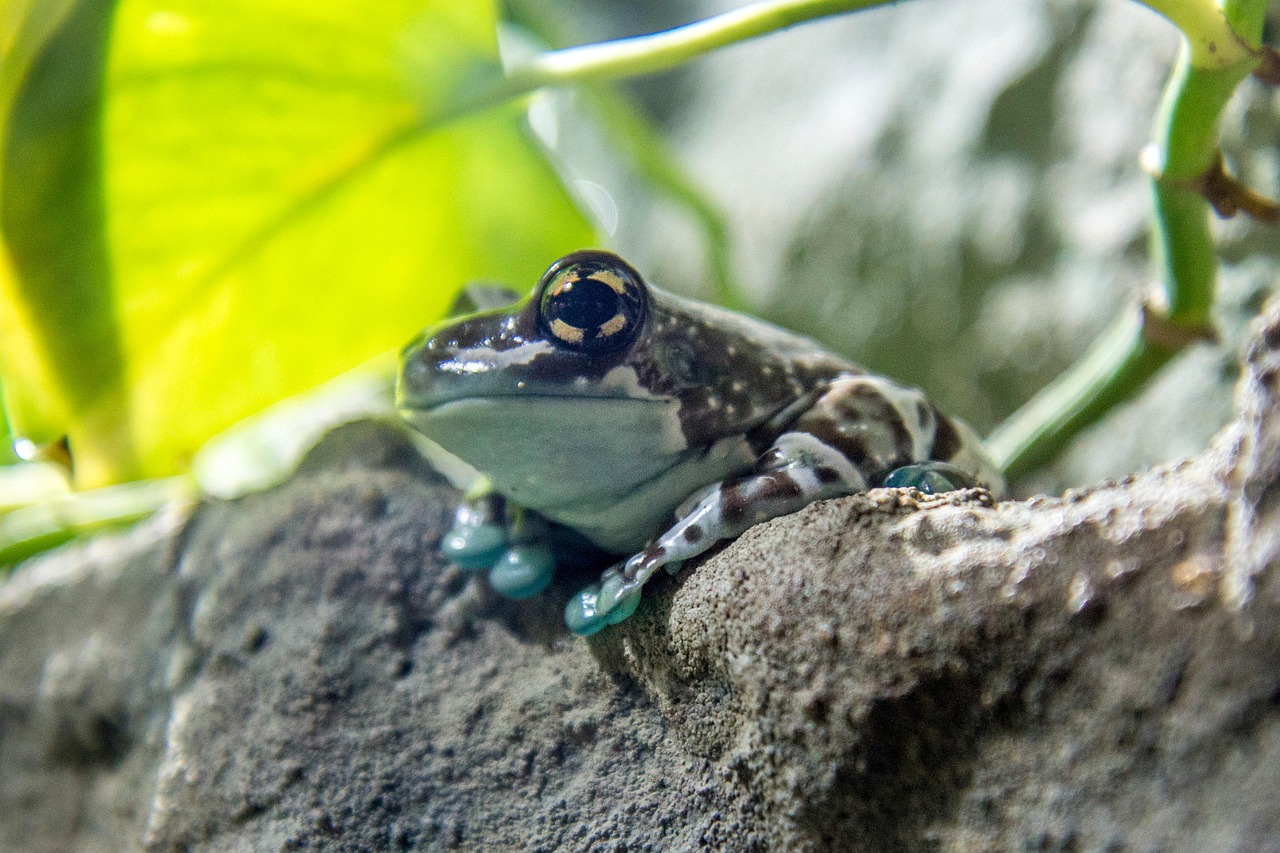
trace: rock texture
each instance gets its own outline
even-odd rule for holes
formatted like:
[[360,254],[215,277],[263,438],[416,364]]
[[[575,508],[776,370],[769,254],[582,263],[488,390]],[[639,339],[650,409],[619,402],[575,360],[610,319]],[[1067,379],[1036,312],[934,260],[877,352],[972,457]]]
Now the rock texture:
[[1276,569],[1276,435],[1280,433],[1280,312],[1272,313],[1252,346],[1235,424],[1201,457],[1074,494],[993,505],[980,490],[930,498],[891,489],[819,504],[752,530],[680,577],[655,583],[634,619],[586,642],[564,634],[558,611],[581,577],[569,577],[532,603],[508,603],[438,559],[434,549],[454,498],[393,425],[356,424],[333,433],[282,488],[159,520],[129,535],[66,550],[25,566],[0,588],[0,850],[434,850],[1277,850],[1280,830],[1280,576]]

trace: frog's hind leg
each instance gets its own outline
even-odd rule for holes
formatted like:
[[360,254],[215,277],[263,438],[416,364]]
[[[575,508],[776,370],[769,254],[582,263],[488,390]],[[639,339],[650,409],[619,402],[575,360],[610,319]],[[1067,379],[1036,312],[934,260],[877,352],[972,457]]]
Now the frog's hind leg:
[[860,375],[837,378],[814,404],[784,428],[746,474],[707,486],[678,508],[676,522],[642,551],[603,574],[600,584],[579,592],[566,606],[566,622],[573,632],[584,636],[628,618],[638,604],[641,588],[660,567],[676,565],[707,550],[719,540],[738,536],[752,525],[796,511],[812,501],[855,493],[880,484],[895,469],[934,457],[940,435],[947,434],[946,460],[967,462],[961,451],[970,452],[963,435],[917,391],[880,378]]
[[856,492],[867,487],[862,475],[844,457],[808,433],[788,432],[781,436],[748,474],[710,485],[696,494],[682,506],[675,523],[635,556],[605,572],[600,583],[578,593],[566,606],[566,623],[575,634],[587,635],[629,617],[639,602],[641,588],[658,569],[677,567],[681,562],[704,552],[721,539],[736,537],[755,524],[793,512],[815,500]]
[[815,405],[798,419],[793,428],[812,433],[849,460],[863,476],[867,487],[915,487],[925,491],[940,491],[981,485],[1000,495],[1004,487],[1002,475],[986,455],[979,437],[965,424],[939,411],[921,391],[876,376],[850,376],[837,379]]

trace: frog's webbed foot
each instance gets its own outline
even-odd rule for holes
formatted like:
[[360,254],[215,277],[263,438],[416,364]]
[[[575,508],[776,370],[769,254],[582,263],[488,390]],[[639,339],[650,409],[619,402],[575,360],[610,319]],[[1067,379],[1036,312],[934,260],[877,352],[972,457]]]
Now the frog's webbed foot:
[[979,483],[973,474],[950,463],[931,461],[902,466],[889,473],[884,479],[882,486],[886,488],[914,488],[925,494],[933,494],[973,487]]
[[490,585],[502,596],[517,599],[532,597],[543,591],[550,584],[555,568],[554,555],[546,539],[546,525],[538,515],[510,507],[498,494],[482,489],[474,489],[466,495],[455,513],[454,525],[441,541],[441,551],[447,559],[466,570],[487,571]]

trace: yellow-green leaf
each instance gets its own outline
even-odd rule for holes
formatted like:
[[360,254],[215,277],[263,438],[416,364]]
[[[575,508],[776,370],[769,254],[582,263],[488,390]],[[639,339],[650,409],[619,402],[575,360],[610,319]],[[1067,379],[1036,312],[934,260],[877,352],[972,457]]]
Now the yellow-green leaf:
[[459,285],[475,278],[528,283],[557,255],[591,241],[592,233],[529,138],[515,104],[452,119],[462,93],[497,73],[493,3],[452,0],[171,0],[82,1],[74,4],[26,67],[5,121],[0,227],[8,262],[0,264],[0,353],[8,410],[16,432],[41,442],[68,435],[80,486],[182,471],[204,440],[249,414],[387,351],[442,313]]

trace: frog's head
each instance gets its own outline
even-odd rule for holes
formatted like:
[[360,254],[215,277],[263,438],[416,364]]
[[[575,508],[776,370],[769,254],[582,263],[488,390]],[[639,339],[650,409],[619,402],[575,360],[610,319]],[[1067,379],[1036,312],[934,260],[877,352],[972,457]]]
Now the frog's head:
[[426,329],[404,349],[398,393],[400,407],[420,413],[451,402],[479,397],[578,397],[617,396],[616,391],[605,392],[601,385],[604,373],[624,360],[644,327],[650,308],[650,290],[636,271],[622,260],[604,251],[581,251],[560,259],[545,273],[531,295],[509,306],[450,319]]
[[613,253],[591,250],[572,253],[551,265],[527,298],[506,307],[448,320],[425,330],[403,350],[396,402],[410,423],[440,446],[488,476],[500,490],[531,508],[618,497],[726,437],[741,437],[795,397],[799,383],[789,351],[813,348],[813,344],[726,311],[678,299],[648,286],[637,271]]

